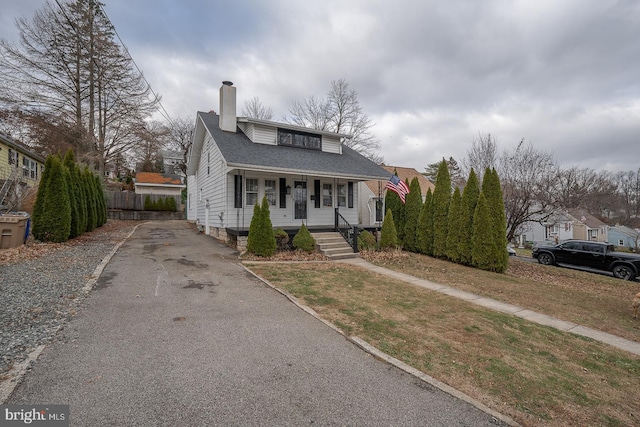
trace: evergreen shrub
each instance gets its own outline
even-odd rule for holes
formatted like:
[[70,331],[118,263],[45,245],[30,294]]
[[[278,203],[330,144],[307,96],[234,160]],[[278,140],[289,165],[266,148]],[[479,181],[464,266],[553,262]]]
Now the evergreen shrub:
[[366,230],[359,233],[358,240],[358,250],[375,250],[377,245],[376,239],[372,233]]
[[292,242],[294,248],[302,250],[310,253],[315,251],[315,240],[306,227],[304,223],[302,223],[301,228],[295,236]]

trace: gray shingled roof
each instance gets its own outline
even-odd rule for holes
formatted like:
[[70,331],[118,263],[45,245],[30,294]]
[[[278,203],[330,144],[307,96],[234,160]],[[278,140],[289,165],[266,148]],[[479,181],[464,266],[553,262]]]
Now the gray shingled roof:
[[198,115],[215,141],[228,165],[234,167],[245,169],[270,170],[288,173],[366,179],[386,179],[390,178],[390,173],[355,151],[343,145],[343,154],[326,153],[318,150],[254,143],[239,129],[234,133],[222,131],[218,124],[219,116],[212,113],[198,112]]

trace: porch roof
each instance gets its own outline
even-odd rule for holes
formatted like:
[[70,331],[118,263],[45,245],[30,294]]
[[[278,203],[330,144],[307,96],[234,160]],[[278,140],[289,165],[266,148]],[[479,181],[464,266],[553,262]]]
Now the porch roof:
[[349,178],[358,180],[381,179],[386,179],[390,178],[390,173],[355,151],[345,146],[342,147],[342,154],[328,153],[323,151],[284,146],[254,143],[238,128],[235,133],[222,131],[218,124],[219,116],[213,113],[198,112],[198,116],[214,140],[221,152],[228,166],[233,168],[276,172],[283,173]]

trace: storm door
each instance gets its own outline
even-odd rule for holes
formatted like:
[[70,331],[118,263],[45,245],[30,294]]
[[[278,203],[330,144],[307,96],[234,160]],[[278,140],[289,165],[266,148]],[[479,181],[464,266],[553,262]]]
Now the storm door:
[[294,181],[294,219],[307,219],[307,193],[306,182],[302,181]]

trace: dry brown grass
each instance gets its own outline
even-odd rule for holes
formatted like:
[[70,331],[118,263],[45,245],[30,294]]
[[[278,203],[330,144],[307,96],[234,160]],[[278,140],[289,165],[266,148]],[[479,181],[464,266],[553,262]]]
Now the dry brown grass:
[[[359,336],[383,351],[462,391],[527,426],[602,425],[638,425],[640,418],[640,403],[637,398],[640,387],[640,358],[591,340],[528,322],[522,319],[475,306],[470,303],[350,266],[334,263],[308,264],[249,264],[253,271],[300,299],[347,334]],[[378,254],[374,262],[390,267],[434,281],[455,285],[455,281],[468,282],[463,289],[492,296],[517,293],[517,300],[504,297],[498,299],[529,307],[539,307],[552,316],[559,313],[546,311],[556,307],[563,313],[587,314],[572,305],[596,304],[591,301],[619,284],[624,287],[634,285],[602,277],[592,279],[603,281],[597,291],[586,293],[586,304],[579,298],[547,303],[543,301],[568,295],[585,280],[581,273],[573,279],[574,272],[513,261],[510,271],[504,275],[483,272],[412,254]],[[626,316],[630,317],[630,299],[626,299]],[[633,326],[620,328],[632,335]],[[594,316],[604,316],[604,309],[599,309]]]
[[504,275],[495,274],[412,253],[395,251],[397,252],[362,252],[362,257],[377,265],[439,283],[450,285],[460,289],[519,306],[636,341],[640,341],[640,322],[632,318],[631,302],[635,294],[640,292],[640,283],[624,281],[603,275],[552,266],[545,266],[514,258],[510,259],[509,267]]

